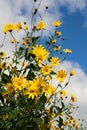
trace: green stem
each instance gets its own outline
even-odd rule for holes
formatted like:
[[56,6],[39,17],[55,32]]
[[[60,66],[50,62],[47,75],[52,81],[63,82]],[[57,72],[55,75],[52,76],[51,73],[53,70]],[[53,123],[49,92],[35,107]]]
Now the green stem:
[[[15,56],[14,54],[15,58],[14,56],[16,66],[17,68],[17,61],[18,63],[17,54],[17,43],[15,38],[13,34],[12,33],[11,31],[10,33],[12,37],[15,41]],[[17,75],[17,72],[16,73]]]

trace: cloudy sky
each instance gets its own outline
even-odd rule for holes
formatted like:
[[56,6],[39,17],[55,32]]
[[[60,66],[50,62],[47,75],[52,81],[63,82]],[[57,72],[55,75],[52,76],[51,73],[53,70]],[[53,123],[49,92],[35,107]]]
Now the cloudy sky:
[[[60,19],[63,23],[61,27],[61,30],[65,39],[64,43],[64,47],[66,47],[72,49],[73,53],[68,57],[67,61],[66,61],[61,65],[66,69],[73,69],[75,70],[77,74],[75,78],[72,79],[69,88],[70,86],[70,91],[72,91],[78,98],[78,104],[80,107],[79,112],[82,118],[84,118],[86,123],[87,123],[87,60],[86,56],[87,50],[87,0],[42,0],[40,9],[39,10],[40,14],[41,12],[44,17],[44,20],[47,22],[48,28],[49,29],[50,28],[51,30],[51,26],[50,26],[53,20],[58,20]],[[3,24],[11,22],[15,23],[19,21],[28,21],[26,22],[30,23],[30,18],[32,10],[33,0],[0,0],[0,40],[2,41],[3,38],[2,29]],[[49,6],[48,12],[44,16],[45,6]],[[6,43],[5,46],[5,50],[9,50],[10,48]],[[38,4],[40,0],[36,0],[38,1],[36,7],[37,8],[38,8]]]

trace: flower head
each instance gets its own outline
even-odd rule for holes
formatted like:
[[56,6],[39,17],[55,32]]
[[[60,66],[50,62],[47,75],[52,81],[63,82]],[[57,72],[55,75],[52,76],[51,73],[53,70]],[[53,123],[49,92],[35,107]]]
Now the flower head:
[[72,76],[76,75],[75,71],[71,70],[70,71],[70,76]]
[[61,36],[62,34],[62,32],[56,31],[55,30],[55,34],[58,36]]
[[15,39],[11,39],[10,42],[13,44],[17,42]]
[[48,65],[46,65],[41,68],[41,73],[44,75],[49,75],[52,70],[52,68]]
[[6,62],[2,62],[1,64],[0,62],[0,69],[6,69],[7,65]]
[[27,81],[26,85],[26,89],[24,93],[26,95],[28,95],[28,98],[34,99],[35,97],[39,95],[39,88],[37,86],[36,82],[30,81],[32,82]]
[[3,119],[4,121],[8,120],[9,116],[7,113],[3,115]]
[[37,57],[35,58],[38,63],[42,63],[45,59],[46,60],[49,55],[49,53],[42,45],[38,46],[40,45],[35,45],[37,46],[33,47],[32,53]]
[[60,59],[56,57],[52,57],[50,60],[51,64],[55,67],[59,65],[60,61]]
[[67,92],[66,90],[61,90],[60,93],[62,96],[66,96]]
[[56,51],[59,51],[61,48],[61,46],[57,46],[53,48],[55,52]]
[[28,30],[29,26],[28,28],[28,25],[24,25],[23,28],[26,30]]
[[52,25],[57,27],[61,25],[62,23],[60,20],[56,21],[57,20],[53,21]]
[[15,30],[18,31],[21,29],[22,29],[22,25],[21,22],[18,22],[15,26]]
[[51,43],[55,43],[56,41],[56,39],[53,39],[52,38]]
[[46,28],[46,23],[42,21],[39,21],[36,26],[36,27],[38,30],[42,30]]
[[45,84],[43,88],[43,94],[44,92],[46,96],[50,95],[51,97],[54,93],[55,95],[56,89],[53,85],[52,87],[52,84],[48,83],[50,84]]
[[13,31],[15,28],[15,24],[11,23],[7,24],[5,24],[3,28],[3,32],[5,33]]
[[26,84],[26,79],[25,81],[24,76],[21,76],[19,77],[16,76],[12,78],[12,83],[14,87],[15,91],[20,91],[24,88]]
[[67,120],[65,120],[64,123],[65,126],[68,126],[69,125],[69,121]]
[[64,82],[64,80],[65,80],[67,75],[65,70],[58,70],[56,75],[56,79],[57,78],[59,82]]
[[3,58],[7,55],[6,54],[5,52],[0,52],[0,57]]
[[76,95],[75,97],[72,93],[70,96],[71,96],[71,101],[73,102],[77,102],[77,100]]
[[6,89],[10,91],[14,90],[13,89],[13,85],[11,83],[7,83],[6,85]]
[[66,49],[63,50],[63,52],[67,53],[71,53],[73,51],[71,50],[66,48]]

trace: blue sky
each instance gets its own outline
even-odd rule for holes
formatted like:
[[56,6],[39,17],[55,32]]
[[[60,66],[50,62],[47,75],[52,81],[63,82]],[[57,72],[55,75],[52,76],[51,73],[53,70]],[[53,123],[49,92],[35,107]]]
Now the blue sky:
[[[61,30],[65,39],[63,45],[64,43],[64,48],[70,48],[73,52],[68,56],[67,61],[66,61],[59,67],[67,70],[72,69],[76,71],[76,77],[72,79],[72,82],[70,83],[69,90],[73,93],[78,97],[78,105],[80,106],[79,113],[80,117],[84,118],[87,125],[87,122],[87,78],[87,62],[86,58],[87,48],[87,0],[42,0],[41,4],[41,8],[39,8],[39,11],[43,16],[44,12],[45,6],[49,6],[48,12],[46,14],[44,18],[44,20],[47,24],[48,25],[48,29],[51,31],[52,27],[51,29],[52,21],[55,20],[61,20],[63,23],[60,28],[60,32]],[[3,39],[2,27],[3,25],[4,24],[11,22],[9,23],[16,23],[20,21],[22,22],[27,21],[30,26],[30,13],[32,9],[32,6],[33,0],[0,0],[0,41],[4,40]],[[7,41],[4,46],[3,50],[7,52],[7,54],[11,55],[10,53],[12,49],[12,46],[9,44],[8,46],[8,41]],[[17,35],[17,38],[22,37],[20,33],[18,37]],[[38,4],[40,0],[36,0],[38,1],[36,7],[38,7]],[[83,99],[85,99],[84,101],[83,103]]]
[[80,62],[79,63],[85,72],[87,73],[87,62],[86,58],[87,52],[87,27],[85,27],[85,22],[86,18],[85,18],[84,14],[82,14],[78,11],[74,12],[76,13],[72,13],[68,14],[70,13],[64,8],[62,9],[61,9],[63,13],[63,15],[64,15],[62,19],[63,19],[62,31],[65,38],[65,43],[64,41],[65,46],[66,46],[72,49],[73,51],[73,53],[69,56],[69,60],[76,62]]

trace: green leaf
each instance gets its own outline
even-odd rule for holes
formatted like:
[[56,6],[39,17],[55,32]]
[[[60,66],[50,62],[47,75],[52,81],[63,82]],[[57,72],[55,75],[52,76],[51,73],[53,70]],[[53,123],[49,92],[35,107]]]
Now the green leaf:
[[21,47],[20,46],[19,51],[23,51],[24,49],[25,48]]
[[41,37],[38,36],[37,37],[33,37],[32,40],[33,45],[35,45],[37,40]]
[[31,69],[37,71],[39,71],[40,67],[36,64],[31,63],[30,66]]
[[1,79],[1,80],[3,83],[7,83],[10,82],[11,76],[6,75],[8,74],[3,73]]
[[55,75],[56,73],[54,71],[51,71],[50,75],[51,74]]
[[26,50],[25,55],[24,55],[26,60],[30,61],[31,59],[35,59],[36,56],[34,54],[30,53],[28,53],[28,50]]
[[61,84],[58,84],[57,88],[58,87],[62,88],[62,85]]
[[12,123],[10,122],[6,122],[6,126],[7,130],[9,130],[12,125]]
[[13,109],[15,107],[16,103],[16,101],[14,97],[11,97],[10,100],[10,105]]
[[46,41],[46,45],[50,45],[50,42],[48,41]]
[[62,102],[61,101],[62,109],[65,109],[65,104]]
[[54,108],[57,110],[57,113],[55,114],[59,115],[61,115],[59,114],[63,111],[62,110],[60,107],[56,106],[52,106],[52,112]]
[[37,126],[40,125],[41,127],[42,123],[42,119],[40,118],[35,118],[33,119],[35,123],[36,121]]
[[46,98],[44,94],[40,97],[40,98],[36,105],[35,106],[36,110],[40,110],[43,109],[46,102]]
[[24,49],[23,47],[20,47],[17,53],[18,57],[21,58],[23,57],[23,53]]
[[36,76],[32,70],[30,69],[27,75],[27,80],[33,80]]

